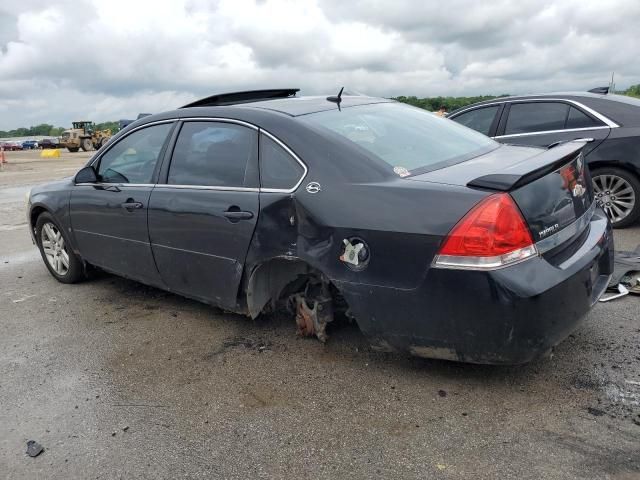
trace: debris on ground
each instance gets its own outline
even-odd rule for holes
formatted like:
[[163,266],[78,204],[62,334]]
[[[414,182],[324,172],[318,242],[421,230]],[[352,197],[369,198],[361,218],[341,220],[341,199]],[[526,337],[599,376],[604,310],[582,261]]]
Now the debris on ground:
[[612,295],[607,297],[603,297],[598,301],[602,302],[606,302],[625,296],[629,294],[629,290],[621,283],[619,283],[616,288],[618,292],[618,293]]
[[30,456],[31,457],[36,457],[44,451],[44,447],[37,442],[33,440],[29,440],[27,443],[27,447],[26,454]]
[[588,413],[589,413],[594,416],[601,416],[605,415],[605,412],[604,411],[597,408],[592,407],[588,407],[587,409]]
[[640,244],[634,252],[624,251],[615,251],[614,270],[611,279],[607,288],[610,291],[616,292],[614,295],[600,299],[601,303],[616,299],[631,293],[640,295]]

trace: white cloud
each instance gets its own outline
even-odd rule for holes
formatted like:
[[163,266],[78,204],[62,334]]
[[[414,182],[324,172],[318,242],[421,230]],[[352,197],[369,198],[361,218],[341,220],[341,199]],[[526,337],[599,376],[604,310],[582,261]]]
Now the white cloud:
[[611,71],[616,71],[618,87],[640,82],[640,67],[636,55],[640,17],[640,3],[635,0],[537,0],[478,2],[471,0],[387,0],[215,0],[109,0],[4,0],[0,9],[0,130],[49,121],[63,126],[80,117],[100,121],[131,117],[142,111],[159,111],[177,107],[197,97],[225,91],[284,86],[300,87],[307,94],[333,92],[342,86],[376,95],[454,95],[580,89],[606,84]]

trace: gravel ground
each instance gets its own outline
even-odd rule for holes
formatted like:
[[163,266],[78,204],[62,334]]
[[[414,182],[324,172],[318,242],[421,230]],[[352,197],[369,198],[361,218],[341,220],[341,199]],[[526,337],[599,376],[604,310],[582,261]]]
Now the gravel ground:
[[[71,174],[86,161],[88,154],[64,154],[58,159],[40,159],[31,152],[12,153],[0,174],[0,476],[7,478],[389,478],[640,479],[640,298],[631,296],[596,306],[582,325],[547,358],[525,366],[510,368],[466,365],[374,352],[354,325],[334,325],[327,344],[295,337],[294,321],[282,314],[253,321],[107,274],[77,285],[62,285],[50,277],[28,235],[24,217],[24,195],[30,185]],[[616,232],[617,249],[633,249],[640,241],[640,226]],[[46,449],[35,459],[25,455],[27,440],[34,439]]]

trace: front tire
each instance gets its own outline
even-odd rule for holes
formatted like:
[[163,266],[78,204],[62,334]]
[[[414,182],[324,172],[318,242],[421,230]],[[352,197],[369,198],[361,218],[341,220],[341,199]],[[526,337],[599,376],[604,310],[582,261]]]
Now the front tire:
[[82,150],[86,152],[91,150],[93,145],[92,144],[91,139],[87,138],[81,140],[81,146]]
[[594,190],[595,198],[598,203],[598,205],[602,207],[609,218],[614,228],[624,228],[629,226],[636,222],[640,216],[640,182],[636,176],[622,169],[611,167],[605,167],[593,170],[591,174]]
[[70,246],[67,235],[54,219],[51,214],[44,212],[38,218],[36,224],[36,236],[37,244],[46,267],[55,278],[62,283],[75,283],[85,278],[84,274],[82,262],[78,256],[74,254]]

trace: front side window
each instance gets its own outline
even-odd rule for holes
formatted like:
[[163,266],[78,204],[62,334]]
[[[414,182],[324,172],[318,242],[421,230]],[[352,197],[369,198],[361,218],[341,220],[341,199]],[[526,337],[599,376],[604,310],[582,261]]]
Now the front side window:
[[101,157],[98,169],[98,177],[101,182],[110,183],[124,183],[147,184],[152,183],[153,172],[169,132],[172,127],[172,123],[166,123],[143,128],[130,134],[115,144]]
[[467,127],[477,131],[485,135],[489,135],[491,126],[499,107],[497,105],[477,109],[463,113],[451,119]]
[[384,162],[400,176],[414,175],[464,161],[498,148],[499,144],[488,137],[450,120],[439,117],[425,110],[392,102],[351,107],[314,113],[298,117],[305,121],[334,133],[352,142]]
[[267,188],[289,190],[296,185],[304,173],[303,167],[286,151],[277,143],[266,135],[262,134],[260,141],[260,178],[262,187]]
[[568,114],[569,106],[568,104],[556,102],[533,102],[531,103],[513,103],[510,108],[505,130],[505,135],[546,131],[561,130],[565,128],[565,122]]
[[244,126],[230,123],[214,122],[186,122],[180,131],[173,154],[169,171],[167,183],[177,185],[220,186],[225,187],[244,187],[247,172],[257,151],[257,131]]

